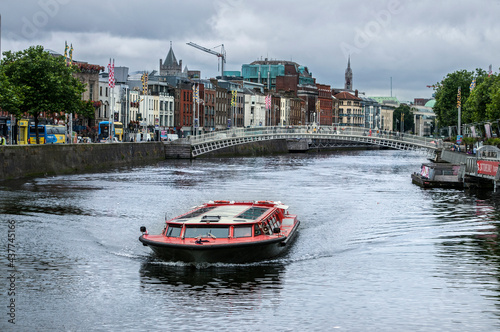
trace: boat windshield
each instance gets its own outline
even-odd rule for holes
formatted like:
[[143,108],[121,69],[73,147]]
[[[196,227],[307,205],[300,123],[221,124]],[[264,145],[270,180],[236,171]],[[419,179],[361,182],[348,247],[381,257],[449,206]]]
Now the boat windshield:
[[226,239],[229,235],[229,227],[227,226],[225,227],[186,227],[186,229],[184,235],[185,238],[196,238],[201,236],[203,238],[222,238],[226,237]]
[[170,237],[180,237],[182,226],[179,226],[169,225],[167,230],[165,236]]

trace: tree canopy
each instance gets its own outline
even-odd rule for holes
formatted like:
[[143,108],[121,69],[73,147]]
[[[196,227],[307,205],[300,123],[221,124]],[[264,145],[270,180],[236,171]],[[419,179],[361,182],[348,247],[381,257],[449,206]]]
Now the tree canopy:
[[7,51],[3,53],[4,57],[0,64],[0,107],[4,110],[19,117],[26,113],[34,117],[35,125],[38,125],[38,118],[41,113],[81,113],[88,110],[80,98],[85,89],[85,85],[72,75],[77,70],[76,66],[67,65],[64,58],[53,56],[41,46],[32,46],[25,50],[16,52]]
[[[438,121],[440,127],[451,126],[457,126],[458,122],[458,113],[457,100],[458,88],[461,88],[461,124],[495,121],[500,119],[500,78],[498,74],[488,75],[483,69],[476,69],[475,73],[464,70],[457,71],[446,76],[441,83],[438,83],[435,95],[436,102],[433,110],[437,117]],[[475,86],[471,91],[471,84],[475,78]]]
[[[458,122],[458,111],[457,104],[458,92],[459,86],[461,89],[461,102],[463,107],[469,95],[469,87],[472,81],[474,73],[464,70],[449,73],[439,84],[438,82],[435,95],[436,102],[433,109],[438,121],[440,127],[449,126],[456,126]],[[461,108],[465,111],[464,107]]]
[[10,83],[8,78],[4,73],[0,72],[0,109],[5,111],[18,117],[21,113],[21,106],[23,102],[23,96],[20,89],[16,86]]
[[401,104],[401,105],[394,109],[393,116],[394,131],[400,131],[401,129],[401,120],[403,120],[403,123],[404,131],[413,130],[414,126],[413,112],[411,110],[410,106],[409,106],[405,104]]

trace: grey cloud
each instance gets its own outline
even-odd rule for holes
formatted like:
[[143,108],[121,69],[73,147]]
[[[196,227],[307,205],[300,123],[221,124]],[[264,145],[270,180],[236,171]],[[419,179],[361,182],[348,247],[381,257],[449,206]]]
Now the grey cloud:
[[[263,57],[292,60],[308,67],[320,83],[343,87],[344,73],[349,53],[354,74],[354,87],[364,91],[389,91],[389,81],[392,76],[394,92],[401,91],[400,99],[411,100],[416,97],[429,97],[433,91],[424,87],[441,80],[447,73],[462,69],[486,68],[491,63],[494,69],[500,67],[497,58],[500,51],[500,26],[497,22],[500,2],[495,0],[463,1],[400,0],[370,1],[366,0],[344,1],[319,0],[310,2],[277,0],[221,0],[213,1],[197,0],[101,1],[55,0],[1,0],[0,5],[2,20],[2,49],[22,48],[36,43],[62,52],[65,38],[75,45],[75,54],[81,60],[105,65],[111,56],[132,70],[157,69],[159,59],[166,56],[171,40],[176,55],[188,68],[202,70],[202,77],[217,76],[217,58],[185,45],[192,41],[208,48],[224,44],[227,52],[227,70],[241,70],[241,65]],[[36,28],[30,33],[28,27],[30,22]],[[51,10],[47,4],[59,4]]]

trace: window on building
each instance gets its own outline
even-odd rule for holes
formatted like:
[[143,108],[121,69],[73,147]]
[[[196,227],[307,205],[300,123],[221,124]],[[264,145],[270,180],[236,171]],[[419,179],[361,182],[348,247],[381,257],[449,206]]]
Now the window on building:
[[94,99],[93,97],[94,83],[89,83],[89,100],[93,100]]

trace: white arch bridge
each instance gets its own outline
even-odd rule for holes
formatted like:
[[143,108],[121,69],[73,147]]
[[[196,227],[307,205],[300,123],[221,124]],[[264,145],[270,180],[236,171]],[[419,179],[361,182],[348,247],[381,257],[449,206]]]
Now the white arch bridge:
[[177,140],[173,142],[166,142],[166,144],[185,145],[190,146],[190,150],[191,158],[222,149],[233,146],[255,142],[273,140],[302,141],[307,143],[309,148],[325,148],[353,143],[358,144],[369,144],[403,150],[410,150],[419,151],[427,154],[430,159],[434,159],[438,150],[442,148],[442,141],[424,137],[407,134],[402,135],[397,133],[392,133],[385,131],[378,131],[357,127],[322,127],[314,128],[302,126],[300,127],[260,127],[231,129],[224,131],[218,131]]

